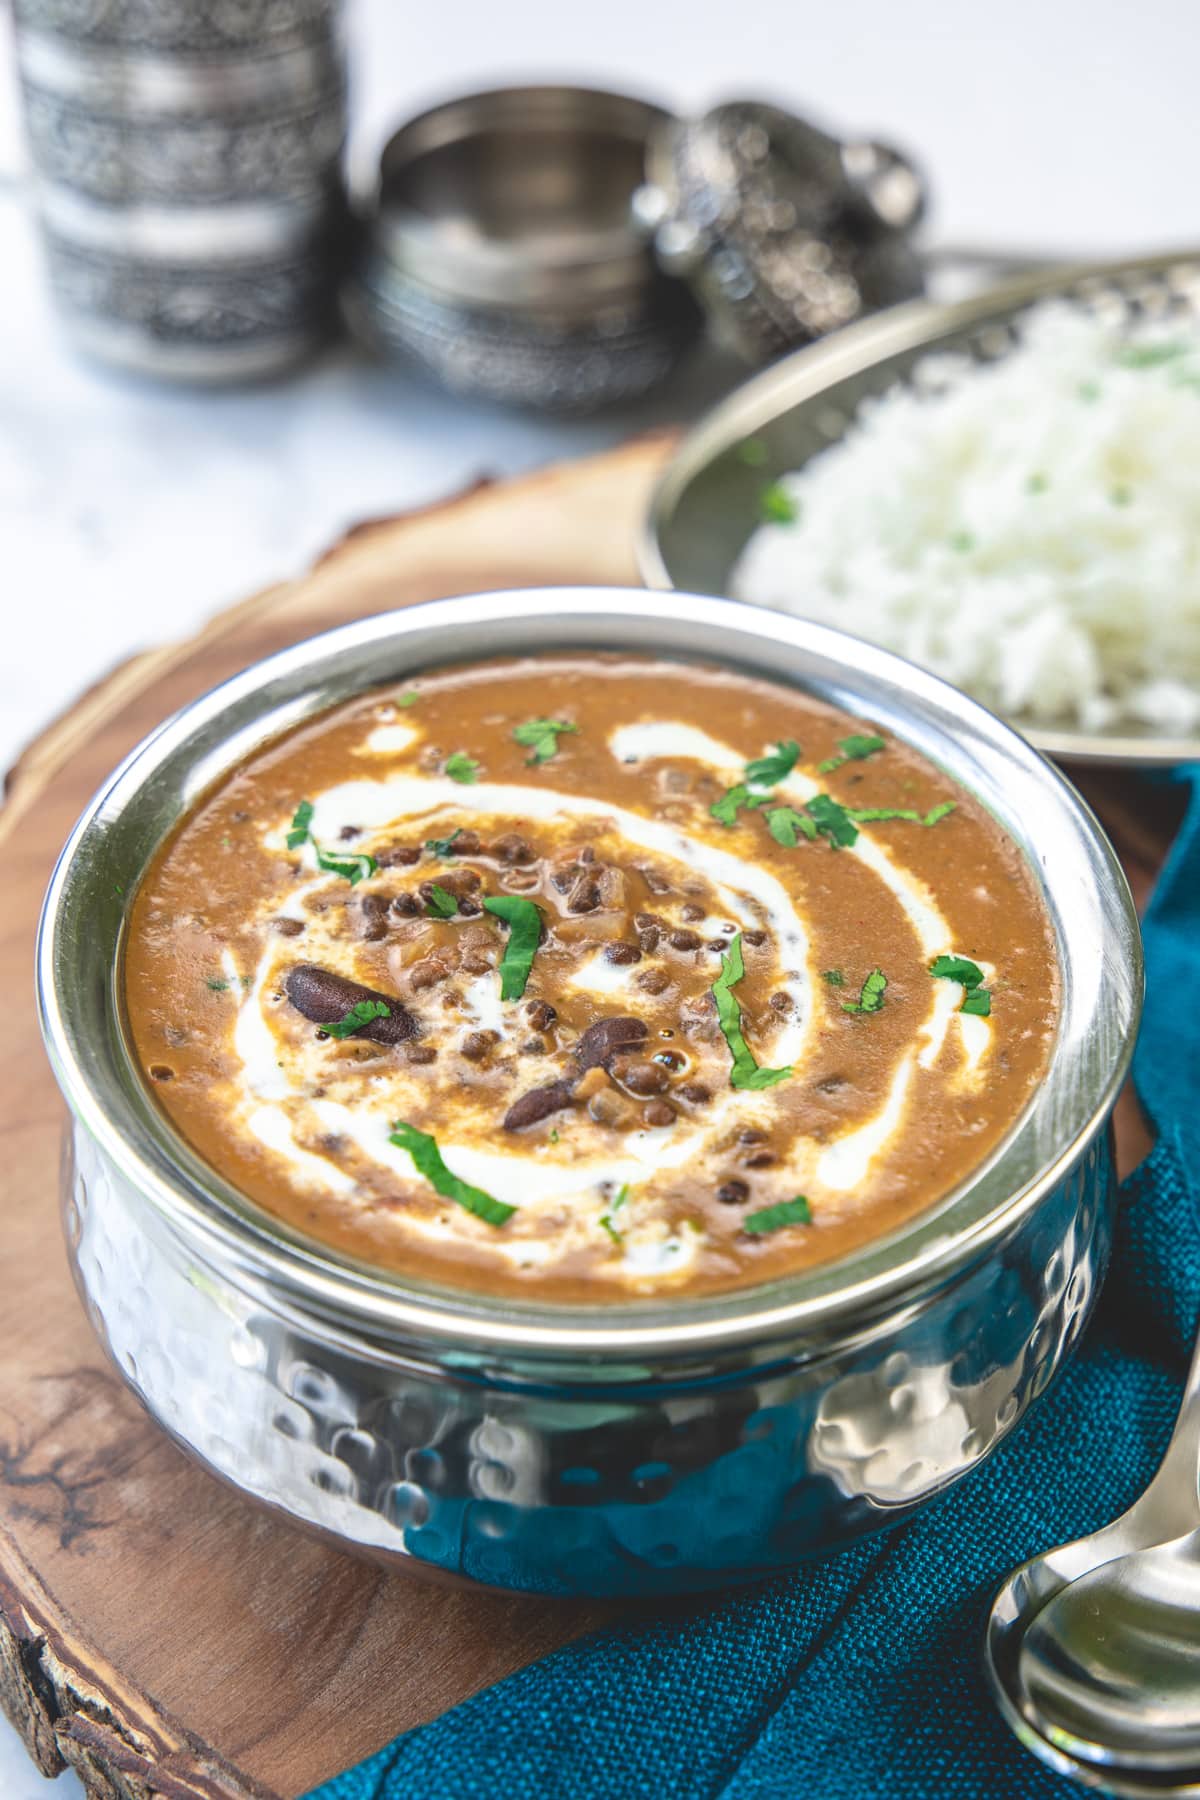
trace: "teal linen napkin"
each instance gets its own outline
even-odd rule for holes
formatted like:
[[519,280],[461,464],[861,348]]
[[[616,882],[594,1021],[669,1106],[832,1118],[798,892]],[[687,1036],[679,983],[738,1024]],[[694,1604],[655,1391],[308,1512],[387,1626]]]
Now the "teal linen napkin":
[[1099,1527],[1129,1505],[1148,1481],[1169,1439],[1200,1309],[1200,982],[1200,767],[1192,767],[1190,807],[1144,922],[1148,977],[1147,1006],[1133,1073],[1157,1136],[1156,1150],[1124,1185],[1113,1263],[1096,1317],[1068,1369],[1008,1445],[940,1501],[907,1523],[779,1580],[718,1599],[662,1611],[586,1638],[501,1682],[314,1791],[315,1800],[714,1800],[1050,1800],[1080,1791],[1042,1768],[1001,1723],[984,1686],[980,1648],[990,1599],[1008,1570],[1035,1552]]

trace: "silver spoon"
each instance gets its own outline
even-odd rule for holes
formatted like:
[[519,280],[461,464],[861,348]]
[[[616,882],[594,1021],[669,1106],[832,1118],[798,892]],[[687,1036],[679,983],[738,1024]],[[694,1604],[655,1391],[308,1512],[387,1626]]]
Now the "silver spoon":
[[993,1603],[985,1640],[986,1667],[1002,1713],[1024,1744],[1057,1770],[1105,1793],[1126,1796],[1200,1796],[1200,1348],[1197,1344],[1171,1444],[1149,1488],[1128,1512],[1094,1534],[1031,1559],[1008,1577]]

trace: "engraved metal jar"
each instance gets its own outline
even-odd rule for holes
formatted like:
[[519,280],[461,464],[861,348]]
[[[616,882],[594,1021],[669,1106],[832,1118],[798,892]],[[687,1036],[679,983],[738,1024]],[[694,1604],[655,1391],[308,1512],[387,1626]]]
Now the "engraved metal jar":
[[[68,1242],[82,1301],[117,1367],[153,1415],[198,1460],[248,1495],[348,1547],[439,1576],[558,1593],[672,1593],[757,1577],[907,1514],[985,1459],[1045,1389],[1088,1318],[1108,1256],[1114,1192],[1109,1115],[1131,1054],[1141,1000],[1140,940],[1128,890],[1109,844],[1068,782],[1012,731],[963,695],[893,656],[829,629],[725,601],[631,590],[563,589],[439,601],[353,624],[278,654],[187,707],[137,748],[86,810],[60,859],[46,899],[37,956],[44,1039],[73,1118],[62,1197]],[[722,661],[862,713],[911,742],[969,786],[1023,850],[1040,883],[1060,950],[1062,1012],[1047,1074],[1014,1129],[980,1169],[945,1201],[849,1258],[735,1294],[566,1307],[476,1296],[373,1271],[290,1234],[234,1192],[175,1135],[137,1072],[127,1043],[118,976],[127,899],[167,829],[217,776],[272,735],[348,695],[457,659],[577,647]]]
[[574,87],[540,86],[504,89],[453,100],[410,121],[390,138],[381,156],[379,188],[342,301],[350,326],[371,348],[414,364],[460,395],[556,413],[578,413],[637,398],[662,382],[699,330],[700,315],[685,285],[661,271],[633,209],[652,134],[669,116],[655,105],[627,95]]
[[309,352],[329,331],[346,234],[340,163],[346,125],[346,82],[337,0],[16,0],[17,63],[50,286],[71,339],[84,352],[143,373],[191,381],[228,381],[274,373]]

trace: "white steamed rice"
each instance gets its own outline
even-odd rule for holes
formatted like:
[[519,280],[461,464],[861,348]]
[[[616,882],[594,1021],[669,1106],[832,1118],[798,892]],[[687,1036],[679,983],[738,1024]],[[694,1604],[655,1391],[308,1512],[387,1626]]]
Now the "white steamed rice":
[[794,524],[764,524],[755,533],[734,572],[737,596],[846,629],[931,668],[1001,712],[1031,723],[1145,729],[1182,736],[1200,727],[1200,323],[1168,321],[1130,333],[1061,303],[1046,303],[1025,316],[1021,346],[996,362],[979,366],[960,356],[926,356],[907,384],[863,404],[847,436],[781,482],[798,513]]

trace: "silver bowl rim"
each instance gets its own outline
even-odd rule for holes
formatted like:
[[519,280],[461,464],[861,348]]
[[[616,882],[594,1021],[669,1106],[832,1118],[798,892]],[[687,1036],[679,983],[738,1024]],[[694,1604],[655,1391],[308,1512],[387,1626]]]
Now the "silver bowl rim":
[[[39,1018],[53,1072],[77,1122],[155,1210],[201,1253],[310,1311],[389,1338],[552,1357],[603,1352],[673,1356],[860,1328],[885,1307],[911,1302],[1009,1236],[1078,1162],[1107,1121],[1132,1055],[1142,996],[1141,943],[1132,898],[1115,853],[1089,809],[1063,776],[1005,723],[938,677],[840,632],[736,602],[639,588],[578,587],[517,590],[429,601],[346,624],[267,656],[182,708],[136,745],[84,809],[55,865],[39,922],[36,959]],[[1063,1016],[1091,1060],[1084,1093],[1058,1092],[1066,1025],[1062,1022],[1045,1080],[1007,1138],[955,1193],[853,1256],[757,1286],[685,1301],[666,1298],[574,1308],[423,1285],[324,1251],[261,1214],[184,1144],[139,1079],[137,1114],[121,1091],[117,1060],[75,1028],[65,946],[64,914],[88,900],[87,863],[116,824],[175,769],[175,818],[231,766],[280,732],[352,695],[409,678],[422,670],[491,655],[602,649],[737,666],[873,717],[938,760],[927,740],[939,729],[956,749],[945,765],[1021,843],[1022,822],[1044,809],[1050,830],[1034,864],[1050,912],[1069,904],[1078,946],[1058,929]],[[109,955],[108,1004],[118,1010],[119,943]],[[128,879],[133,887],[163,834],[161,829]],[[1015,1187],[1011,1167],[1018,1148],[1027,1167]],[[1115,1029],[1100,1030],[1106,1009],[1121,1013]],[[1048,860],[1069,890],[1056,895]],[[994,787],[986,800],[980,786],[989,766]],[[1041,1139],[1029,1138],[1037,1113]]]
[[[1194,282],[1200,281],[1200,248],[1192,247],[1134,258],[1065,264],[1002,282],[958,302],[909,301],[846,326],[825,339],[795,351],[744,381],[689,429],[658,478],[638,534],[636,551],[639,574],[650,588],[674,590],[675,586],[662,546],[662,528],[690,482],[740,442],[769,428],[780,416],[889,357],[911,350],[935,351],[944,336],[1005,320],[1013,311],[1099,282],[1132,288],[1146,278],[1186,269]],[[1200,759],[1200,736],[1172,737],[1127,732],[1106,734],[1042,727],[1013,717],[1005,721],[1048,757],[1098,765],[1168,767]]]
[[379,152],[377,189],[369,228],[372,248],[384,272],[374,278],[404,286],[411,281],[458,302],[488,307],[558,304],[584,309],[647,287],[657,278],[649,237],[634,217],[632,188],[628,216],[619,224],[595,225],[584,219],[556,239],[500,241],[458,233],[395,192],[399,178],[432,152],[467,141],[483,132],[536,128],[551,124],[633,137],[635,121],[648,154],[653,136],[673,118],[664,103],[637,92],[565,83],[532,83],[449,96],[406,120],[388,138]]

